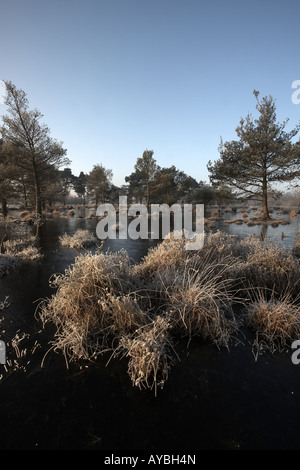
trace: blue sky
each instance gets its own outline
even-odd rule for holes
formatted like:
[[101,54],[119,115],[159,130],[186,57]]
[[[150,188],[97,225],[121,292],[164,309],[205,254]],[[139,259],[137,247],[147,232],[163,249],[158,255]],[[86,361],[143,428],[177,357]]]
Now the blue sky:
[[[67,149],[73,173],[77,176],[80,171],[89,172],[95,164],[100,163],[113,171],[113,182],[118,185],[124,184],[124,177],[133,171],[136,160],[146,148],[153,151],[159,166],[174,166],[199,180],[209,181],[206,165],[208,161],[217,159],[220,136],[224,141],[236,138],[235,129],[241,117],[249,113],[256,115],[254,89],[259,89],[261,96],[271,95],[276,99],[278,121],[290,117],[289,130],[300,121],[300,106],[292,103],[292,81],[300,80],[299,59],[299,1],[256,0],[249,2],[240,1],[164,0],[0,0],[0,39],[1,43],[0,80],[9,80],[27,93],[31,108],[37,108],[42,112],[53,137],[62,141]],[[6,113],[6,106],[0,104],[0,114]]]

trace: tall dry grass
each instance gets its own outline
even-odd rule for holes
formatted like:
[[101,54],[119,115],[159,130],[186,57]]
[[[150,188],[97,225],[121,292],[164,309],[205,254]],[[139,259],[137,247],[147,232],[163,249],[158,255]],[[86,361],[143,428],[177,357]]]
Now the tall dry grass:
[[[238,301],[236,291],[232,290],[232,281],[229,275],[229,269],[233,262],[232,256],[226,254],[222,260],[212,249],[208,248],[195,255],[184,250],[185,257],[181,259],[181,263],[170,263],[162,269],[158,269],[151,277],[147,285],[157,312],[165,312],[168,316],[173,333],[190,338],[195,335],[212,340],[216,345],[228,347],[231,336],[237,327],[232,308],[233,302]],[[146,256],[143,265],[137,266],[138,270],[143,268],[144,263],[148,267],[149,261]],[[153,258],[153,252],[149,256]]]
[[300,338],[300,309],[299,298],[294,299],[290,292],[284,292],[279,296],[272,294],[271,297],[267,295],[265,290],[260,289],[254,292],[253,298],[246,308],[246,321],[249,327],[255,332],[256,338],[254,343],[259,352],[260,345],[273,352],[277,350],[281,350],[288,346],[289,348],[293,340]]
[[24,238],[10,239],[3,242],[3,247],[5,254],[10,255],[22,260],[26,261],[40,259],[42,255],[39,248],[35,246],[36,239],[33,235],[32,237]]
[[300,289],[300,264],[298,259],[293,255],[292,251],[278,245],[267,240],[263,242],[257,239],[247,239],[240,242],[240,246],[245,249],[244,255],[238,258],[236,264],[232,269],[232,273],[242,284],[245,295],[248,295],[248,291],[261,288],[266,289],[270,296],[275,295],[280,296],[282,292],[290,291],[292,296],[296,297]]
[[129,357],[128,372],[134,386],[155,389],[155,395],[157,395],[157,387],[163,387],[168,378],[170,368],[174,361],[174,348],[172,338],[170,332],[170,325],[169,320],[165,317],[157,316],[152,322],[145,325],[136,330],[132,335],[127,334],[121,337],[119,345],[114,352],[113,356]]
[[[38,308],[39,315],[44,325],[49,322],[54,323],[57,331],[50,347],[55,351],[64,353],[67,363],[80,359],[93,361],[100,354],[110,351],[112,357],[128,358],[128,372],[134,386],[156,389],[167,381],[170,368],[176,359],[174,340],[179,337],[187,337],[189,342],[195,335],[210,341],[218,347],[229,348],[231,341],[239,331],[242,320],[261,337],[273,340],[278,337],[284,342],[293,335],[289,325],[293,325],[293,332],[298,333],[299,311],[299,296],[300,264],[291,252],[268,241],[264,242],[252,237],[242,240],[219,232],[206,234],[204,246],[200,251],[186,250],[186,240],[172,235],[154,248],[137,264],[132,264],[125,250],[115,253],[97,251],[94,255],[90,253],[80,254],[72,265],[62,274],[53,276],[50,283],[56,290],[52,297],[43,301]],[[236,314],[235,305],[241,303],[247,313],[244,317]],[[272,336],[269,319],[275,320],[273,325],[279,327]]]
[[137,303],[134,283],[129,274],[130,265],[128,256],[126,252],[122,252],[105,254],[100,252],[93,255],[89,253],[78,256],[74,264],[61,275],[54,275],[50,282],[51,286],[57,289],[56,293],[49,299],[44,300],[39,308],[39,314],[44,324],[50,321],[56,325],[57,333],[53,345],[54,349],[62,351],[67,361],[81,358],[86,359],[94,357],[105,349],[110,349],[115,338],[139,327],[146,322],[146,316]]

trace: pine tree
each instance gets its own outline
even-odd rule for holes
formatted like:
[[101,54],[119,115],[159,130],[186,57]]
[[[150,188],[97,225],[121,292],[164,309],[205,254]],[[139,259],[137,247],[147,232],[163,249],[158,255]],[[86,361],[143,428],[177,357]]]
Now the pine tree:
[[236,132],[239,139],[223,143],[222,140],[219,148],[220,158],[212,164],[209,160],[207,167],[210,174],[210,180],[213,185],[225,184],[235,190],[236,196],[246,199],[260,199],[262,203],[262,220],[269,220],[268,196],[278,193],[273,183],[288,182],[300,177],[300,141],[293,144],[292,140],[300,130],[300,123],[291,132],[286,132],[285,129],[288,119],[281,123],[277,123],[275,101],[271,96],[258,99],[259,93],[255,89],[253,93],[257,102],[256,108],[260,115],[254,121],[249,113],[246,118],[242,118]]

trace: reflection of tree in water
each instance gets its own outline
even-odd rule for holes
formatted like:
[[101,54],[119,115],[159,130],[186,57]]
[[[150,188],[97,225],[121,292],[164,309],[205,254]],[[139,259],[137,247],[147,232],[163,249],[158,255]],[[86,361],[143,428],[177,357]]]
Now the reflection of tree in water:
[[267,223],[263,223],[262,226],[260,237],[260,238],[263,242],[265,240],[267,231],[268,225]]

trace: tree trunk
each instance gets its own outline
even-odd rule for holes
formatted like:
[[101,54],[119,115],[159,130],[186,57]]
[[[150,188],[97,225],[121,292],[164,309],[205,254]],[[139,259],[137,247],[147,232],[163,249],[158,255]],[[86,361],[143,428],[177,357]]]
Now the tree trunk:
[[266,178],[264,177],[263,181],[263,185],[262,202],[262,219],[264,220],[268,220],[270,219],[268,205],[268,200],[267,185]]
[[35,184],[35,211],[37,216],[41,216],[42,214],[42,207],[41,200],[40,189],[38,181],[36,179]]
[[23,187],[23,191],[24,197],[25,206],[27,209],[28,205],[27,196],[27,192],[26,187],[24,183],[22,183]]
[[146,200],[147,210],[149,210],[149,179],[147,182],[147,191]]
[[267,169],[266,164],[267,160],[265,157],[263,160],[263,172],[262,191],[262,218],[265,222],[266,221],[270,219],[268,207],[268,197],[267,178]]
[[35,195],[35,209],[36,215],[37,217],[42,215],[42,211],[41,196],[40,186],[39,177],[37,173],[35,164],[33,162],[33,175],[34,179]]
[[6,199],[2,199],[2,210],[4,218],[4,219],[6,218],[8,214],[7,203]]

